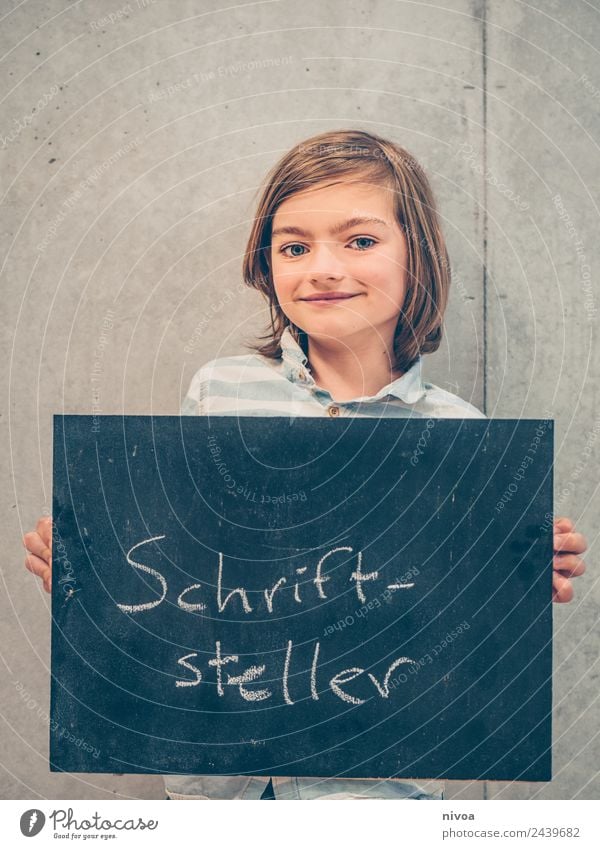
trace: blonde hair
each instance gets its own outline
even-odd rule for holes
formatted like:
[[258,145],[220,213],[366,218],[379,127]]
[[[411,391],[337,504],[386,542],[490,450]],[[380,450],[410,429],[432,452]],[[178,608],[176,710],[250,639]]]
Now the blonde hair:
[[271,322],[261,339],[268,341],[250,346],[263,355],[272,358],[281,358],[280,338],[287,325],[307,354],[306,334],[288,319],[277,300],[270,265],[272,220],[280,204],[293,195],[316,185],[350,178],[355,181],[359,178],[392,191],[395,216],[407,240],[407,290],[394,337],[394,368],[406,372],[422,354],[437,350],[441,342],[443,316],[446,308],[451,277],[449,260],[431,187],[423,170],[415,158],[402,147],[377,135],[361,130],[338,130],[316,135],[294,146],[267,174],[243,260],[243,279],[247,285],[262,292],[270,307]]

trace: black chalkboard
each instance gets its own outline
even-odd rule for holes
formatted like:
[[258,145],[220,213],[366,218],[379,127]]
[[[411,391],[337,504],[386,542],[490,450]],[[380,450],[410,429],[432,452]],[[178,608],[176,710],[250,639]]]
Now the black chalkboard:
[[545,781],[551,778],[552,551],[553,429],[552,420],[421,420],[350,418],[83,416],[54,417],[52,656],[50,769],[63,771],[478,779]]

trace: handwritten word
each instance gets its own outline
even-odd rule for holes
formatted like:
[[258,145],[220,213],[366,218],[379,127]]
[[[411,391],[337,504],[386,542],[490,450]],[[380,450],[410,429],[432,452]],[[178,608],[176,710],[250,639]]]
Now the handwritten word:
[[[265,673],[266,665],[250,665],[240,674],[227,674],[227,681],[224,680],[223,666],[239,663],[239,655],[222,653],[221,642],[216,640],[214,654],[208,661],[208,667],[215,670],[217,696],[224,697],[227,688],[236,688],[240,697],[247,702],[255,702],[270,699],[273,695],[273,690],[266,687],[254,690],[248,689],[247,685],[257,681]],[[347,703],[358,705],[363,704],[368,700],[347,692],[343,687],[364,674],[370,679],[380,697],[387,699],[390,693],[390,680],[395,670],[402,665],[414,663],[411,658],[402,656],[395,659],[389,666],[382,680],[364,668],[355,666],[346,668],[338,672],[328,680],[328,687],[339,699]],[[202,669],[189,661],[198,659],[198,653],[194,652],[179,658],[177,663],[195,675],[194,679],[179,679],[174,683],[178,687],[196,687],[204,681]],[[296,704],[290,696],[289,681],[293,649],[293,643],[290,639],[287,644],[281,679],[281,695],[285,704],[290,705]],[[307,692],[312,700],[320,700],[317,685],[318,665],[321,642],[317,641],[314,647]],[[269,683],[276,679],[269,673]],[[298,680],[299,672],[294,677]]]
[[[236,598],[235,606],[246,614],[260,611],[274,614],[276,596],[282,600],[279,608],[292,597],[295,604],[303,604],[302,592],[310,592],[317,601],[329,599],[324,587],[333,579],[332,575],[324,574],[323,570],[327,561],[340,553],[354,554],[352,546],[338,546],[322,555],[310,573],[308,565],[296,568],[293,578],[282,576],[264,589],[253,590],[240,586],[229,590],[224,579],[224,556],[222,552],[218,553],[216,592],[216,611],[221,615]],[[137,613],[154,609],[164,602],[168,592],[167,580],[160,571],[134,559],[131,555],[143,546],[165,539],[165,534],[145,539],[131,547],[126,555],[127,563],[138,571],[152,577],[160,588],[159,597],[152,600],[133,603],[118,603],[117,607],[126,613]],[[363,571],[363,554],[359,551],[350,560],[350,568],[354,569],[344,583],[353,583],[359,603],[363,604],[367,602],[364,585],[381,580],[379,570]],[[197,613],[207,610],[207,605],[198,596],[203,587],[202,583],[192,583],[181,591],[177,599],[178,608],[188,612]],[[400,584],[396,583],[387,584],[387,589],[391,591],[412,587],[414,584]],[[207,582],[207,586],[214,589],[214,585]],[[347,556],[342,564],[349,562]]]

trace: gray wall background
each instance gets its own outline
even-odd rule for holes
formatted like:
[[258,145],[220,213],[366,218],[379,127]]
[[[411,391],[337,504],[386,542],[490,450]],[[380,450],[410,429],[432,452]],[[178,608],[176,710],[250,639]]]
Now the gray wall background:
[[597,491],[600,421],[598,318],[598,142],[600,126],[599,2],[499,2],[371,0],[367,2],[264,0],[236,5],[217,0],[131,0],[127,3],[3,2],[1,51],[4,86],[0,124],[2,227],[2,493],[1,733],[0,798],[161,798],[163,784],[154,777],[50,774],[47,761],[50,599],[24,567],[20,538],[51,505],[51,417],[53,412],[176,413],[195,369],[214,356],[247,352],[242,343],[262,328],[266,315],[258,294],[241,289],[240,265],[259,183],[272,164],[293,144],[319,131],[359,126],[390,137],[414,152],[428,170],[439,200],[454,268],[454,283],[444,344],[426,363],[426,377],[499,417],[556,417],[556,514],[571,516],[590,541],[587,575],[577,580],[575,602],[555,608],[555,780],[547,784],[452,782],[451,794],[460,798],[599,798],[598,665],[596,552],[599,509]]

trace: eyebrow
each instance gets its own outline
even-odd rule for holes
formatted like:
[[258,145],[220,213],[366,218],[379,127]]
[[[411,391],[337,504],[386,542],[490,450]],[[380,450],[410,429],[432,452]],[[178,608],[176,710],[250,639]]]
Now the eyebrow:
[[[377,217],[372,216],[370,217],[355,217],[348,219],[333,226],[329,231],[330,235],[334,236],[344,231],[353,227],[365,224],[379,224],[389,229],[387,222]],[[272,233],[271,238],[280,235],[295,235],[307,237],[311,236],[311,232],[299,227],[290,225],[276,228]]]

